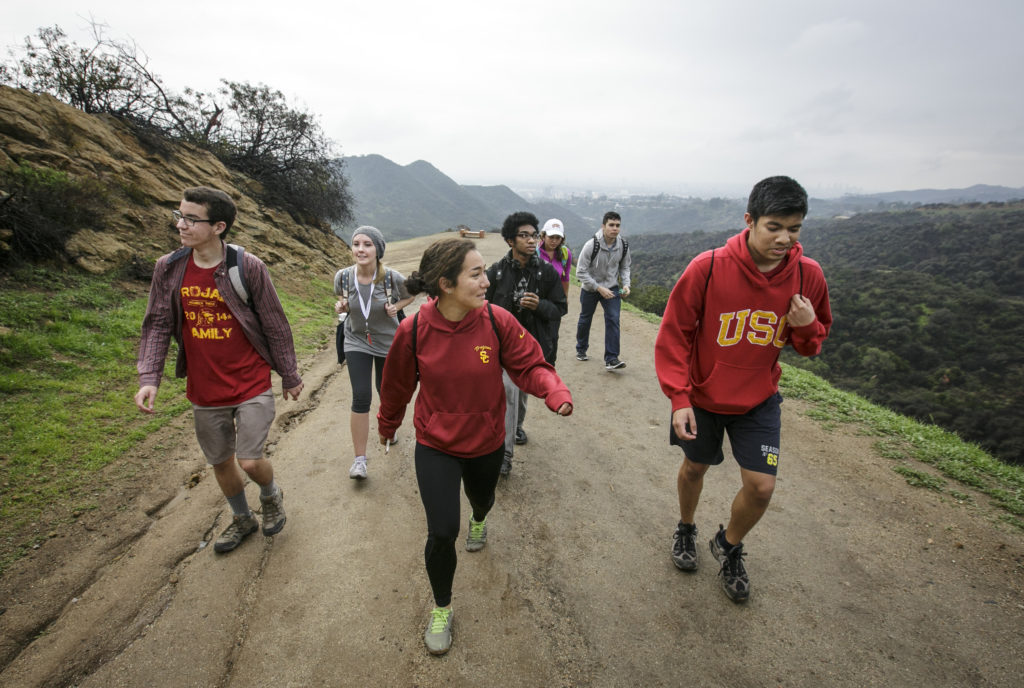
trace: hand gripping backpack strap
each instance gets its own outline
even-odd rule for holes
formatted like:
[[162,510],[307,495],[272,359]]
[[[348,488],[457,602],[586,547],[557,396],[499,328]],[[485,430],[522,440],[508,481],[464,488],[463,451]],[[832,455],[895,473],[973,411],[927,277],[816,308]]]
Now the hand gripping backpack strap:
[[[394,283],[393,272],[390,268],[386,268],[384,283],[387,302],[390,304],[396,304],[400,299],[394,296]],[[403,308],[397,311],[396,317],[399,322],[405,319],[406,315]]]

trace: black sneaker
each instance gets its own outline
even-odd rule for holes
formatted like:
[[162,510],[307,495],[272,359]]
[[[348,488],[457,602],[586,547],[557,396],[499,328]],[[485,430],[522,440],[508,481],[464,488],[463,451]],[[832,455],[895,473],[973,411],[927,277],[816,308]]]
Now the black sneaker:
[[503,458],[502,463],[500,469],[500,475],[507,475],[511,472],[512,466],[511,461],[511,457],[506,454]]
[[698,554],[696,545],[697,529],[695,524],[685,524],[680,521],[673,537],[673,544],[671,552],[673,562],[678,569],[686,571],[696,571],[698,564]]
[[605,366],[606,370],[610,371],[620,369],[626,367],[626,363],[622,361],[617,358],[613,358],[613,359],[606,361]]
[[527,435],[522,428],[518,428],[515,432],[514,444],[519,445],[525,445],[528,440]]
[[576,360],[581,361],[587,361],[589,360],[589,356],[584,352],[577,352],[576,356]]
[[[718,535],[711,539],[709,544],[712,553],[721,564],[720,574],[724,591],[731,600],[737,603],[747,602],[750,592],[750,583],[742,560],[745,556],[742,544],[736,545],[727,555],[718,544]],[[720,524],[719,532],[724,540],[724,527]]]

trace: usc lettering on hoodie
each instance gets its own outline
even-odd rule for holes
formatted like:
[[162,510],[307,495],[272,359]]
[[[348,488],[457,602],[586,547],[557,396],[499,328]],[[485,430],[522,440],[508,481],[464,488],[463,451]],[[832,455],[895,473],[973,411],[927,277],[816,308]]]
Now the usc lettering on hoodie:
[[[802,246],[796,242],[778,268],[763,274],[754,263],[747,248],[748,228],[741,233],[729,239],[725,247],[712,252],[706,251],[692,260],[672,290],[655,344],[655,368],[662,390],[672,403],[672,411],[691,406],[722,414],[743,414],[776,393],[781,372],[777,357],[787,343],[803,356],[818,355],[832,323],[827,284],[818,262],[803,256]],[[786,322],[792,296],[800,293],[812,302],[817,320],[804,327],[793,328]]]

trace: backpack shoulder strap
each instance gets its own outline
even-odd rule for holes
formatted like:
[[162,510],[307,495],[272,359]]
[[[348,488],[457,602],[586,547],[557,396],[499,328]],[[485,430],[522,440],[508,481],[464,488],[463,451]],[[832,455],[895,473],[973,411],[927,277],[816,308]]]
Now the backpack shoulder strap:
[[620,256],[620,261],[619,265],[621,270],[622,265],[628,252],[629,246],[628,242],[624,239],[622,239],[623,247],[623,252],[621,258]]
[[600,248],[599,246],[597,237],[596,236],[592,238],[593,244],[591,253],[590,262],[593,263],[596,259],[599,253]]
[[417,380],[419,380],[420,376],[418,361],[417,348],[418,320],[419,310],[414,315],[412,321],[412,349],[415,366]]
[[226,266],[229,279],[236,293],[243,302],[252,307],[252,302],[247,287],[247,281],[245,275],[244,264],[244,259],[245,249],[239,245],[231,244],[227,244],[226,249]]
[[499,351],[500,353],[501,337],[493,314],[493,310],[489,301],[487,305],[488,313],[491,325],[499,344]]
[[347,300],[351,301],[352,287],[350,278],[353,270],[352,265],[339,271],[340,277],[340,282],[342,293]]
[[393,276],[391,268],[385,268],[384,285],[386,297],[388,303],[395,303],[392,297],[393,291]]
[[706,294],[710,280],[713,268],[715,252],[715,249],[712,249],[710,263],[708,272],[706,278],[704,289],[704,293]]

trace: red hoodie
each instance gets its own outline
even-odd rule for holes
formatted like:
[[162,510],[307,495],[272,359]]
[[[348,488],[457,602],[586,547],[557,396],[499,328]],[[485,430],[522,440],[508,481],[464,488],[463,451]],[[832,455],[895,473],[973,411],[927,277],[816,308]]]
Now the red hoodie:
[[[729,239],[725,247],[713,251],[704,252],[691,261],[670,294],[655,346],[655,369],[664,394],[670,398],[673,411],[694,406],[720,414],[743,414],[776,393],[781,372],[777,361],[782,347],[789,343],[802,356],[818,355],[832,323],[827,284],[818,262],[803,256],[802,246],[795,242],[781,267],[771,273],[762,273],[754,263],[747,246],[749,228]],[[817,318],[808,326],[793,328],[786,321],[792,295],[800,293],[811,301]]]
[[[486,306],[471,311],[459,322],[450,322],[436,309],[436,301],[430,300],[419,309],[416,349],[420,378],[420,388],[415,405],[414,424],[417,442],[451,455],[464,458],[478,457],[497,450],[504,442],[505,393],[501,375],[503,367],[519,389],[544,399],[549,409],[555,411],[564,403],[573,403],[570,393],[553,368],[545,362],[539,345],[510,312],[492,305],[494,319],[502,341],[497,340]],[[417,386],[416,363],[412,348],[412,327],[417,318],[408,317],[399,326],[385,362],[378,419],[380,435],[392,437],[401,424],[408,404]]]

